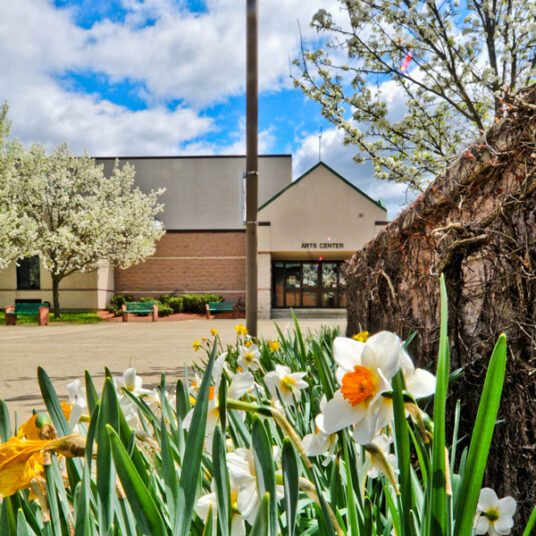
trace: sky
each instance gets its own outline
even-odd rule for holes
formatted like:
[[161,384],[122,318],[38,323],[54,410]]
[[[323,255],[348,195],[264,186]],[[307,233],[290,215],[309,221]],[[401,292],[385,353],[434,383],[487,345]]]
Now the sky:
[[[66,140],[76,155],[86,151],[92,156],[192,155],[245,154],[245,0],[0,0],[0,103],[7,100],[13,135],[29,146],[35,141],[42,142],[49,151]],[[343,144],[343,135],[321,116],[319,106],[293,87],[290,63],[300,52],[300,27],[305,46],[320,45],[319,37],[309,24],[315,12],[322,7],[342,17],[338,0],[259,0],[259,153],[264,154],[292,154],[294,180],[318,162],[320,142],[322,160],[373,198],[384,200],[391,220],[410,199],[404,185],[375,181],[370,164],[357,164],[353,161],[354,149]]]

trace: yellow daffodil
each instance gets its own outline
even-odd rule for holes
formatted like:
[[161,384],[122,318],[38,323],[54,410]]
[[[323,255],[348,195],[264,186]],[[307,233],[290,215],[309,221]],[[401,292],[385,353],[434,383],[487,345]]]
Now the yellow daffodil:
[[352,339],[365,343],[368,340],[369,336],[369,332],[367,331],[362,331],[358,333],[353,335]]
[[197,339],[193,342],[192,346],[196,352],[198,351],[201,345],[200,344],[198,339]]
[[211,335],[215,337],[218,336],[218,331],[214,328],[210,330]]
[[249,334],[247,328],[241,323],[239,324],[235,326],[235,330],[238,336],[245,335]]
[[275,340],[273,341],[268,341],[268,345],[272,353],[277,351],[278,350],[280,346],[279,341]]

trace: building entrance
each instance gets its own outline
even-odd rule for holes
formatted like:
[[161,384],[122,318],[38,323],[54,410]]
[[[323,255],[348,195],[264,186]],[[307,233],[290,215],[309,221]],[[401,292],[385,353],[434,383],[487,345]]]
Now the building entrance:
[[272,273],[273,277],[272,288],[272,307],[277,308],[308,308],[340,308],[346,306],[345,283],[341,270],[342,261],[323,261],[315,262],[293,261],[282,261],[272,263]]

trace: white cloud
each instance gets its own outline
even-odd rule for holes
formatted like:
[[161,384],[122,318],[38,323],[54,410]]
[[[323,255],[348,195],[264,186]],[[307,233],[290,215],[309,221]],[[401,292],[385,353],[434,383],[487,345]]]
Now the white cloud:
[[[85,147],[91,154],[168,154],[181,152],[186,142],[197,139],[216,129],[214,122],[200,113],[206,106],[243,93],[245,74],[245,3],[237,4],[236,0],[206,0],[207,11],[198,14],[187,11],[185,0],[123,0],[123,6],[131,10],[123,21],[103,20],[86,29],[76,25],[77,8],[57,9],[50,0],[0,0],[2,15],[0,21],[0,100],[8,100],[14,134],[27,144],[39,139],[49,148],[66,139],[78,154]],[[316,10],[325,4],[325,0],[273,0],[259,4],[259,70],[261,91],[273,91],[289,85],[289,63],[299,52],[297,18],[301,21],[304,39],[317,38],[308,24]],[[70,72],[102,72],[112,83],[132,79],[140,82],[140,97],[146,99],[149,110],[134,111],[106,100],[100,95],[71,90],[57,78]],[[226,148],[219,147],[215,151],[236,151],[244,145],[239,139]],[[273,144],[265,132],[260,138],[260,147],[268,148]],[[181,102],[182,107],[170,111],[164,104],[170,100]]]
[[[406,206],[414,199],[415,195],[408,191],[406,185],[376,180],[373,176],[373,171],[370,163],[358,164],[352,159],[356,152],[354,147],[343,144],[343,132],[334,128],[323,131],[321,146],[321,160],[359,188],[373,199],[382,199],[388,210],[388,219],[392,219]],[[295,179],[319,162],[319,143],[318,134],[312,134],[302,139],[300,148],[295,152],[293,164],[293,174]]]

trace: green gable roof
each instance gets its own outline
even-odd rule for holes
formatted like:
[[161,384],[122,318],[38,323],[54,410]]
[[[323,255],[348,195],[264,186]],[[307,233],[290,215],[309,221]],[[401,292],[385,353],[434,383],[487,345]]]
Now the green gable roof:
[[317,167],[322,166],[332,173],[335,176],[370,201],[386,212],[388,211],[383,204],[379,201],[373,199],[345,178],[323,162],[319,161],[318,163],[300,176],[300,177],[293,181],[258,208],[259,211],[263,209],[286,191],[292,187],[317,168]]

